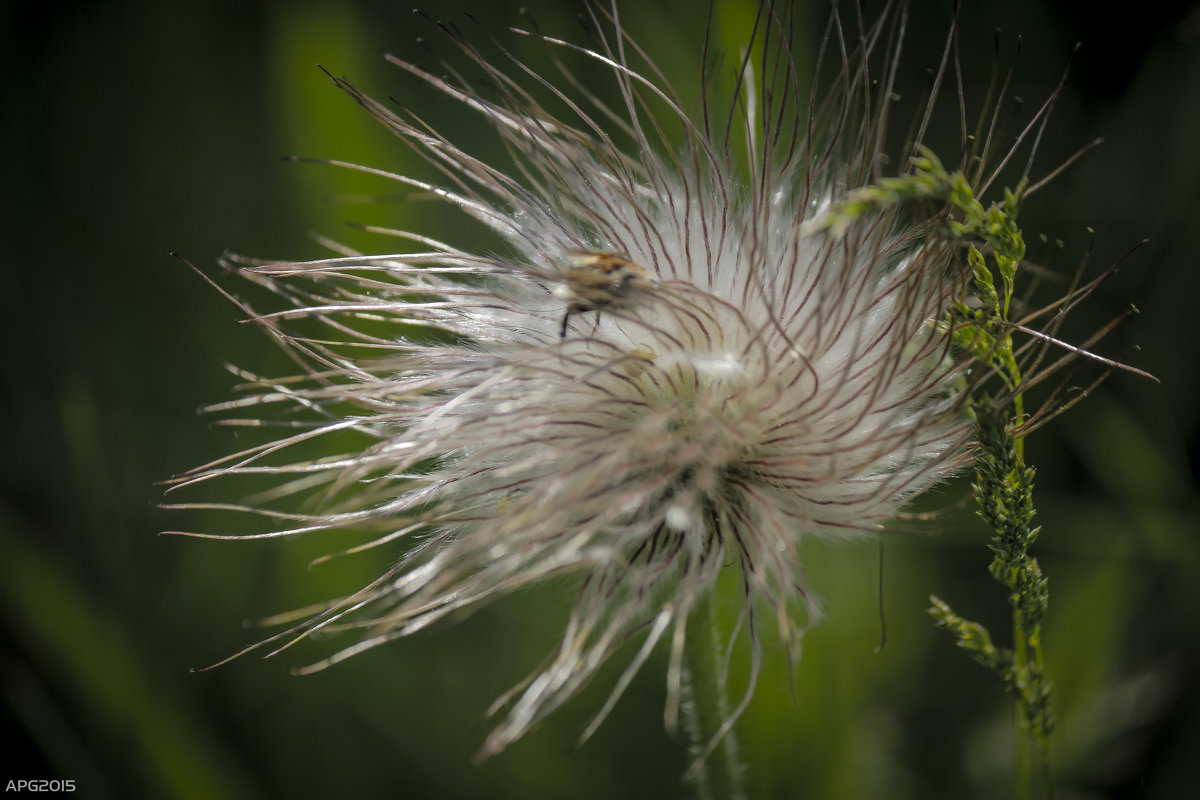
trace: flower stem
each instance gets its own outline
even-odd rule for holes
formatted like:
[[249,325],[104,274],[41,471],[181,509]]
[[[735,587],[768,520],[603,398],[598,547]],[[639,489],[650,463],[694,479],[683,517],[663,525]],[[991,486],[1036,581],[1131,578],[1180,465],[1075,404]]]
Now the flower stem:
[[714,608],[714,592],[706,592],[698,600],[689,620],[690,630],[685,642],[684,701],[681,708],[684,728],[689,738],[689,754],[694,760],[686,776],[695,785],[698,800],[743,800],[747,797],[744,784],[744,768],[740,758],[735,734],[730,723],[730,706],[727,691],[719,625]]

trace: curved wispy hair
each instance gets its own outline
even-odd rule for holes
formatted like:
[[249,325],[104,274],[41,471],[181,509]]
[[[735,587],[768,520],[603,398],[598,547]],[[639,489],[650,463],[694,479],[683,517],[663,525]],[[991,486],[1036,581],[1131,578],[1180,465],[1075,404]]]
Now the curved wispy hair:
[[[409,109],[374,101],[340,77],[333,80],[442,175],[434,182],[357,166],[439,199],[507,241],[501,253],[468,252],[414,232],[390,231],[410,244],[407,252],[376,256],[351,253],[300,264],[231,259],[226,266],[279,295],[283,309],[263,314],[236,300],[303,368],[285,381],[250,377],[250,395],[217,410],[262,408],[258,422],[289,417],[293,432],[178,477],[178,485],[249,475],[276,477],[279,485],[240,507],[284,524],[256,536],[277,538],[345,528],[380,532],[367,546],[394,545],[404,554],[393,567],[357,592],[320,609],[268,642],[285,644],[323,629],[361,628],[363,639],[316,669],[552,576],[577,575],[579,593],[558,650],[495,708],[504,712],[482,753],[497,753],[578,691],[624,643],[642,641],[585,738],[660,642],[669,650],[667,718],[675,721],[689,615],[725,569],[739,569],[743,597],[738,630],[753,650],[750,684],[733,717],[745,707],[757,677],[763,613],[794,646],[815,612],[801,576],[799,538],[877,533],[914,497],[965,464],[971,432],[964,410],[968,360],[954,352],[939,318],[966,293],[966,279],[933,214],[887,208],[863,214],[836,236],[812,226],[833,203],[884,175],[884,143],[905,18],[903,5],[860,28],[831,13],[813,91],[803,88],[792,59],[793,8],[764,1],[742,54],[721,66],[704,43],[700,108],[689,108],[621,24],[616,7],[589,9],[590,47],[513,29],[542,43],[560,70],[553,81],[498,44],[492,60],[451,25],[440,26],[484,79],[477,88],[447,66],[448,78],[391,55],[388,61],[471,110],[502,139],[513,159],[508,167],[480,161]],[[315,461],[305,454],[324,439],[360,444]],[[578,74],[590,67],[617,89],[612,101]],[[300,318],[327,326],[328,336],[299,335]],[[921,112],[907,146],[921,145],[929,111]],[[295,512],[295,497],[308,497],[310,513]],[[902,174],[910,149],[889,162]]]

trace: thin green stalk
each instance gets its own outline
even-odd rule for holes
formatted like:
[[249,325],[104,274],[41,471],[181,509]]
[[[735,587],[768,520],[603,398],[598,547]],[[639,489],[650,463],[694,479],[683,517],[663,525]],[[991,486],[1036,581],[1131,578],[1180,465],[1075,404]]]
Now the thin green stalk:
[[685,648],[683,726],[689,738],[689,754],[696,760],[689,769],[687,777],[695,787],[699,800],[743,800],[747,797],[744,784],[744,769],[739,754],[735,733],[731,725],[726,731],[731,709],[725,680],[723,641],[714,607],[715,603],[714,593],[710,592],[701,596],[691,614]]
[[[1029,800],[1032,796],[1032,775],[1029,737],[1024,732],[1029,727],[1029,717],[1023,704],[1017,699],[1014,703],[1015,739],[1015,763],[1014,767],[1015,793],[1016,800]],[[1013,607],[1013,618],[1014,664],[1018,674],[1025,670],[1028,662],[1026,640],[1022,622],[1022,615],[1019,608]]]
[[1030,798],[1034,789],[1030,737],[1038,742],[1048,794],[1051,790],[1048,742],[1054,720],[1039,634],[1048,603],[1048,583],[1030,549],[1038,535],[1032,496],[1035,472],[1024,460],[1024,443],[1018,426],[1025,420],[1022,373],[1009,316],[1017,272],[1025,254],[1025,242],[1015,219],[1026,188],[1025,180],[1006,193],[1003,201],[984,207],[964,173],[948,171],[932,153],[922,149],[909,174],[857,190],[812,226],[838,236],[866,212],[899,203],[940,201],[949,207],[941,235],[966,243],[966,265],[973,280],[973,301],[960,300],[936,326],[950,335],[958,351],[974,356],[979,368],[997,379],[974,388],[968,408],[975,422],[978,444],[974,492],[979,514],[992,530],[990,575],[1006,589],[1013,612],[1013,648],[996,647],[985,627],[960,617],[942,600],[932,595],[930,613],[977,662],[999,675],[1015,701],[1017,798]]

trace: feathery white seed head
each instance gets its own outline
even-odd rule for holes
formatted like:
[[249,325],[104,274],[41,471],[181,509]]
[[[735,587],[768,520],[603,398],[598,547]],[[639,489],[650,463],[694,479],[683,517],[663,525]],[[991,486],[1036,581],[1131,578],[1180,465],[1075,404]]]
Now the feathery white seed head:
[[[407,112],[389,110],[340,79],[335,81],[445,175],[440,185],[392,175],[474,217],[511,244],[503,255],[471,254],[411,232],[409,253],[280,264],[237,262],[244,274],[287,299],[288,311],[255,317],[291,349],[307,371],[302,381],[267,383],[255,403],[295,405],[314,422],[297,434],[186,477],[188,481],[263,471],[286,479],[273,498],[300,493],[324,498],[324,510],[307,515],[262,511],[298,522],[286,533],[373,526],[384,531],[379,543],[412,540],[399,567],[288,633],[298,637],[333,623],[362,626],[364,643],[330,660],[415,632],[444,616],[562,572],[582,576],[582,588],[559,651],[525,686],[483,749],[498,752],[572,695],[628,635],[639,630],[647,639],[627,675],[666,637],[677,663],[689,610],[727,567],[742,570],[747,619],[767,604],[786,641],[795,641],[803,625],[785,610],[807,600],[799,579],[798,539],[878,531],[905,502],[961,466],[969,431],[960,412],[964,366],[935,322],[964,287],[948,248],[922,219],[904,226],[893,211],[865,214],[838,237],[809,231],[828,204],[876,178],[888,102],[874,103],[866,51],[849,56],[832,95],[811,111],[796,84],[779,16],[764,15],[772,34],[757,67],[773,78],[763,98],[748,66],[737,98],[691,113],[632,44],[613,11],[593,13],[601,33],[592,50],[545,38],[545,47],[606,65],[623,105],[608,107],[564,73],[562,88],[548,88],[568,111],[553,114],[522,89],[520,64],[504,72],[447,29],[488,79],[496,100],[397,58],[390,61],[479,113],[514,153],[515,168],[482,163]],[[280,465],[287,448],[346,431],[367,437],[363,448],[322,461]],[[288,336],[289,319],[298,315],[324,321],[342,338],[336,343]],[[861,40],[881,53],[896,31],[883,19]],[[365,320],[403,323],[408,338],[381,338]],[[682,138],[666,141],[660,131],[681,128]]]

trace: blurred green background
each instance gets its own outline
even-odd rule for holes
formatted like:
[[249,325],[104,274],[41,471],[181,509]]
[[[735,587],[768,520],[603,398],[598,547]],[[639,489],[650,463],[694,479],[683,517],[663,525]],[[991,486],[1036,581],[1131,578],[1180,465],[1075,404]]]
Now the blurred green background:
[[[347,196],[396,190],[331,167],[280,162],[281,154],[336,158],[403,171],[423,167],[314,68],[317,62],[379,97],[393,95],[435,117],[450,136],[499,159],[503,153],[478,119],[402,78],[379,53],[422,58],[421,35],[441,54],[452,50],[431,25],[398,2],[8,2],[0,6],[0,176],[5,442],[0,451],[0,724],[0,779],[71,778],[84,798],[403,797],[407,798],[682,797],[683,746],[662,730],[664,654],[650,663],[594,739],[577,750],[573,742],[615,676],[613,672],[509,752],[476,767],[490,701],[537,666],[556,641],[573,589],[564,583],[507,599],[452,627],[434,630],[307,678],[288,673],[330,651],[322,644],[193,674],[259,637],[239,623],[323,599],[363,582],[392,553],[308,569],[308,561],[336,543],[235,544],[156,537],[169,528],[238,532],[227,519],[158,509],[165,478],[234,449],[238,441],[195,410],[232,395],[226,361],[271,375],[288,371],[277,351],[170,251],[211,272],[224,249],[271,259],[318,256],[310,231],[379,251],[395,244],[345,229],[346,221],[408,227],[471,248],[461,218],[429,202],[348,202]],[[1095,231],[1093,274],[1148,238],[1066,328],[1076,342],[1134,303],[1141,311],[1097,348],[1155,373],[1162,385],[1123,374],[1030,440],[1044,533],[1036,551],[1052,584],[1045,647],[1061,715],[1054,755],[1060,798],[1189,796],[1199,755],[1200,527],[1198,432],[1200,266],[1189,238],[1200,229],[1200,9],[1185,2],[1149,3],[1114,14],[1030,1],[965,5],[961,46],[976,112],[998,25],[1006,56],[1024,36],[1016,86],[1030,112],[1053,88],[1076,41],[1083,41],[1037,162],[1044,172],[1099,135],[1107,142],[1026,204],[1027,231],[1050,237],[1032,256],[1070,274]],[[808,545],[807,578],[829,615],[808,637],[793,689],[781,653],[771,652],[755,701],[740,725],[755,797],[887,798],[1009,797],[1012,715],[997,683],[933,628],[923,609],[934,592],[1005,638],[1005,601],[987,575],[986,535],[967,509],[930,536],[891,536],[885,556],[889,644],[879,655],[875,544]],[[679,83],[693,78],[705,14],[683,0],[625,9],[625,21]],[[916,87],[941,55],[951,3],[920,3],[911,20],[903,80]],[[427,10],[501,36],[520,4],[451,2]],[[581,42],[573,3],[531,3],[542,29]],[[720,4],[720,39],[734,42],[754,4]],[[812,2],[802,12],[818,32],[826,6]],[[963,486],[944,489],[933,504],[954,503]]]

